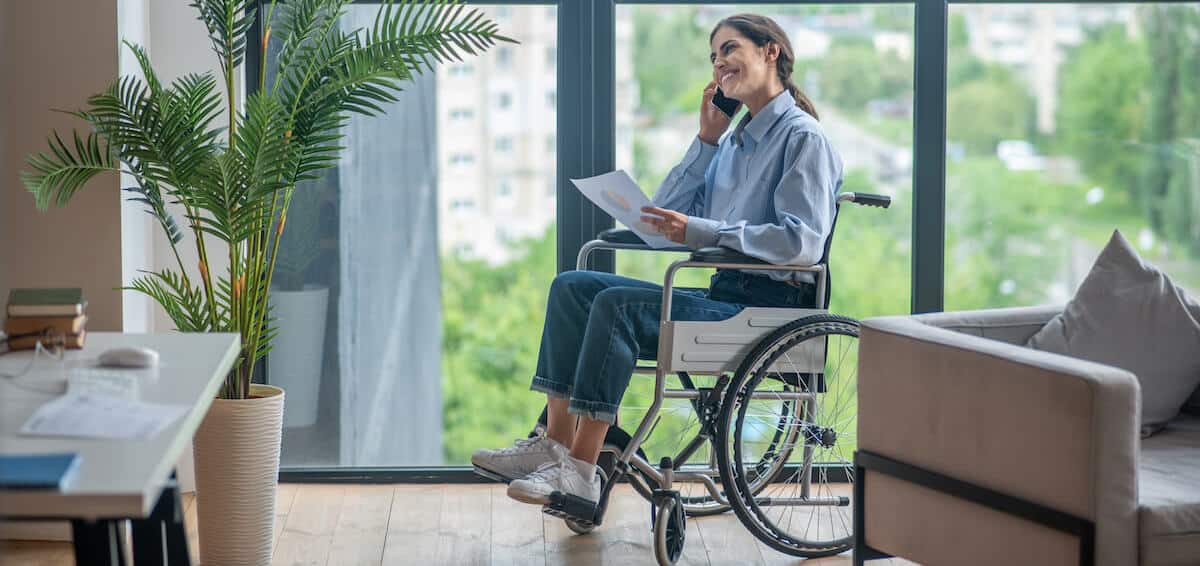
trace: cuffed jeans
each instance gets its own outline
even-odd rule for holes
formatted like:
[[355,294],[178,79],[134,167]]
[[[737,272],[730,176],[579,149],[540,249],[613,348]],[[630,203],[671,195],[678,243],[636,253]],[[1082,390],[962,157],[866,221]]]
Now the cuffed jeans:
[[[638,359],[654,359],[657,351],[663,287],[652,283],[602,272],[568,271],[558,275],[552,282],[536,369],[531,388],[554,398],[569,399],[569,413],[614,424],[618,407]],[[673,289],[671,320],[714,321],[731,318],[747,306],[785,307],[811,307],[815,302],[815,287],[810,284],[795,286],[765,277],[732,270],[721,270],[714,275],[707,290]]]

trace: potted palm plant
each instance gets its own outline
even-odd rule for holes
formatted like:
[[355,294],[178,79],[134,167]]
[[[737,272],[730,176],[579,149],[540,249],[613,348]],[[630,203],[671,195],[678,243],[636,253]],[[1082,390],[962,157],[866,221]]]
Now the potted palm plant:
[[[202,563],[267,564],[270,560],[284,391],[251,383],[255,363],[268,353],[277,330],[267,300],[296,186],[336,164],[342,127],[350,114],[379,115],[397,96],[405,82],[441,63],[480,53],[499,41],[510,42],[485,15],[454,0],[408,0],[397,6],[384,0],[370,29],[343,29],[339,22],[350,0],[193,0],[220,64],[220,74],[188,74],[167,85],[158,79],[145,49],[128,43],[140,66],[142,77],[123,76],[72,114],[90,124],[92,131],[64,139],[55,132],[49,140],[49,152],[32,155],[22,179],[42,211],[52,203],[62,206],[95,175],[120,172],[135,180],[129,190],[158,221],[174,252],[178,267],[146,272],[126,288],[151,296],[166,312],[180,332],[237,332],[241,338],[241,351],[194,440]],[[260,73],[256,90],[239,105],[234,80],[247,49],[260,49],[265,62],[267,42],[278,41],[277,71],[270,85]],[[191,234],[199,260],[186,266],[178,250],[186,232]],[[228,269],[214,273],[212,253],[228,254]],[[259,17],[263,23],[261,37],[247,38]],[[228,117],[228,128],[213,126],[222,113]]]

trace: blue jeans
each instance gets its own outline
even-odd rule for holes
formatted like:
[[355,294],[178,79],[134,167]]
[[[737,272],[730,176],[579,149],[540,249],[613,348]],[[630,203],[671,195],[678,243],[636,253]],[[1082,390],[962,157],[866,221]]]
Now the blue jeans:
[[[618,406],[629,381],[637,359],[654,359],[657,351],[663,287],[652,283],[602,272],[569,271],[558,274],[551,285],[536,371],[530,388],[554,398],[569,399],[569,413],[615,424]],[[674,289],[671,310],[671,320],[714,321],[731,318],[747,306],[786,307],[811,307],[815,302],[815,286],[809,285],[797,286],[734,270],[720,270],[713,276],[708,290]]]

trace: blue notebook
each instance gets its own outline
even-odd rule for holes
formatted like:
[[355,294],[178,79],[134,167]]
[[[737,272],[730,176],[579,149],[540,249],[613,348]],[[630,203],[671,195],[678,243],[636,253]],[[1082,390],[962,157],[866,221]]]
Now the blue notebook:
[[8,454],[0,455],[0,490],[7,489],[60,489],[67,484],[79,465],[81,459],[77,453],[53,453],[49,454]]

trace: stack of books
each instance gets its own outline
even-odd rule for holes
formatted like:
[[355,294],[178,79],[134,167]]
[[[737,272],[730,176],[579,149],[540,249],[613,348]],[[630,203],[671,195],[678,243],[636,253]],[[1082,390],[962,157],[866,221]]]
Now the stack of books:
[[85,310],[87,303],[80,288],[15,288],[10,291],[7,306],[7,317],[4,326],[9,350],[32,349],[40,339],[48,347],[47,338],[62,336],[64,348],[82,349],[86,335],[85,325],[87,320]]

